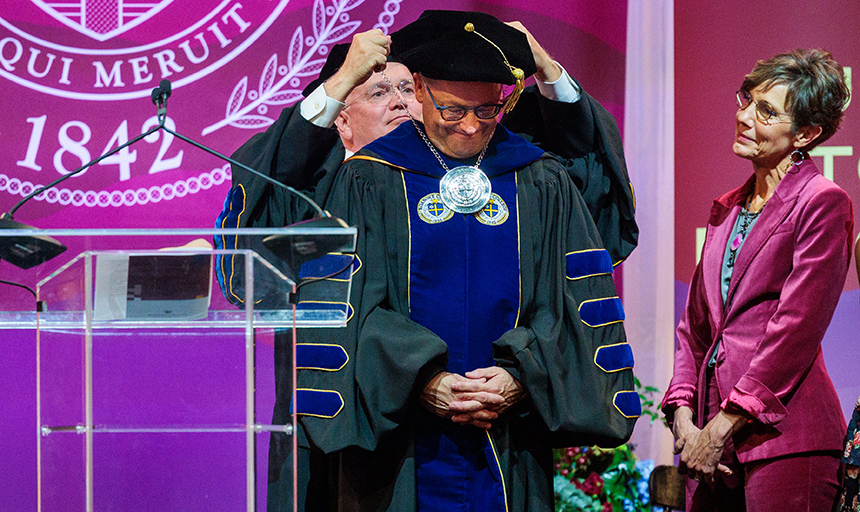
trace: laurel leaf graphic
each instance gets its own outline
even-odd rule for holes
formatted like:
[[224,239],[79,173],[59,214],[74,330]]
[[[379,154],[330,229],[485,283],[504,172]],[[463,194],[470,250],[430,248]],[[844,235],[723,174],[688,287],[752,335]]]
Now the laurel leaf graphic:
[[238,111],[245,99],[248,79],[246,75],[238,82],[233,91],[227,104],[226,117],[230,117]]
[[290,45],[288,55],[288,66],[291,70],[301,58],[303,45],[303,34],[302,27],[298,26],[294,33]]
[[346,1],[339,11],[344,12],[351,10],[360,5],[365,1],[363,0],[346,0]]
[[276,75],[277,65],[277,54],[273,54],[267,63],[261,76],[259,88],[259,92],[261,97],[267,93],[272,87]]
[[324,31],[326,24],[325,6],[323,0],[315,0],[313,10],[313,26],[314,34],[316,39],[320,39],[320,34]]
[[255,115],[246,115],[230,123],[230,125],[236,127],[244,129],[255,129],[271,125],[274,121],[268,117]]
[[275,94],[264,102],[266,105],[283,105],[290,104],[303,98],[302,92],[298,90],[291,90],[281,91]]
[[302,69],[295,73],[297,77],[314,75],[318,73],[321,69],[325,63],[325,59],[319,59],[308,62]]
[[353,33],[360,25],[362,21],[354,21],[345,23],[333,29],[331,33],[326,38],[323,44],[334,44]]
[[[232,126],[245,129],[254,129],[271,125],[275,121],[262,115],[250,115],[249,112],[262,105],[288,105],[300,100],[302,96],[299,91],[291,89],[280,89],[289,82],[300,77],[316,75],[324,64],[325,59],[321,59],[305,62],[318,53],[325,45],[338,43],[352,34],[361,26],[362,21],[348,21],[350,16],[343,14],[363,4],[366,0],[314,0],[312,25],[314,37],[305,38],[302,25],[297,26],[291,37],[286,56],[280,59],[285,62],[280,65],[285,76],[278,81],[278,62],[277,53],[271,56],[260,76],[259,85],[259,92],[252,89],[250,93],[253,99],[246,107],[242,105],[248,100],[248,76],[244,77],[235,87],[228,101],[225,118],[203,129],[202,135],[208,134],[226,126]],[[386,0],[385,11],[393,16],[399,11],[399,5],[402,0]],[[380,21],[383,31],[389,27]],[[342,21],[341,25],[333,26]]]

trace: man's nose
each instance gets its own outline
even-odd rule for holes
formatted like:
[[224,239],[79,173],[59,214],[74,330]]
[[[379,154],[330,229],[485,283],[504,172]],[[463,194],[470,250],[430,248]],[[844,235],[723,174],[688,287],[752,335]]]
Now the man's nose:
[[477,132],[480,128],[482,124],[482,120],[481,120],[476,116],[474,110],[467,112],[465,116],[461,119],[460,124],[461,129],[467,134],[471,135]]
[[391,109],[400,109],[405,108],[405,102],[398,91],[393,90],[389,93],[388,100],[388,107]]

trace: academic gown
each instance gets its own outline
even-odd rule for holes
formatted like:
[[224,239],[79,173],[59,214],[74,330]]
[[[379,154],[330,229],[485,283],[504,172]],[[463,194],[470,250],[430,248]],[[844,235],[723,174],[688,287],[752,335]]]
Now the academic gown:
[[[519,108],[504,118],[504,123],[516,130],[535,134],[528,138],[545,150],[564,157],[560,159],[571,179],[564,182],[579,188],[614,265],[623,260],[635,246],[638,232],[634,219],[635,201],[625,165],[619,132],[613,118],[599,103],[583,92],[581,100],[572,104],[548,100],[531,87],[523,94]],[[264,133],[255,135],[232,156],[237,159],[291,186],[313,192],[320,181],[337,170],[344,158],[344,149],[335,130],[317,127],[302,117],[296,106],[283,110],[278,120]],[[309,215],[307,208],[282,189],[273,186],[238,168],[233,168],[233,185],[215,227],[246,227],[286,225]],[[291,392],[290,379],[291,352],[287,336],[276,336],[276,408],[272,422],[283,423],[288,419]],[[281,469],[289,451],[289,437],[276,434],[271,438],[269,467],[270,497],[278,495],[274,488],[287,482],[280,481]],[[218,257],[217,274],[226,297],[241,305],[242,288],[241,273],[232,273],[232,260]],[[301,484],[320,491],[299,493],[304,509],[314,510],[323,505],[312,500],[330,491],[328,478],[314,478]],[[336,464],[332,464],[316,450],[300,450],[300,467],[328,468],[336,473]],[[236,247],[238,241],[229,237],[216,237],[216,246],[224,248]],[[585,438],[579,438],[565,443],[571,445],[590,443]],[[338,458],[349,458],[351,451],[347,449],[339,453]],[[264,247],[254,247],[272,262]],[[360,450],[360,457],[367,457],[367,452]],[[300,469],[300,477],[308,476]],[[302,341],[308,332],[302,331]],[[304,504],[307,494],[311,498]]]
[[[360,229],[350,305],[353,312],[344,330],[305,330],[302,343],[324,352],[341,350],[349,356],[341,368],[322,369],[324,359],[299,361],[297,411],[300,416],[300,444],[326,456],[323,469],[310,476],[308,503],[347,510],[417,510],[416,479],[422,456],[415,442],[416,425],[429,421],[417,398],[429,379],[444,369],[460,372],[480,366],[497,365],[506,369],[523,385],[529,396],[493,423],[484,454],[498,479],[502,500],[511,511],[552,511],[552,447],[593,444],[612,447],[627,442],[640,411],[638,394],[633,390],[632,353],[623,332],[623,311],[612,280],[613,265],[582,198],[564,167],[555,159],[499,126],[482,163],[500,200],[507,209],[507,220],[493,226],[498,210],[469,215],[445,212],[430,196],[444,172],[409,122],[373,143],[320,182],[316,195],[326,209]],[[458,239],[435,240],[432,246],[419,241],[432,236],[433,227],[443,226]],[[303,287],[299,301],[314,301],[315,284]],[[433,300],[438,301],[441,318],[434,319]],[[491,305],[450,305],[483,302],[484,294]],[[481,314],[497,315],[489,323]],[[483,262],[483,268],[461,266]],[[449,317],[461,309],[463,317]],[[451,264],[446,273],[437,270]]]

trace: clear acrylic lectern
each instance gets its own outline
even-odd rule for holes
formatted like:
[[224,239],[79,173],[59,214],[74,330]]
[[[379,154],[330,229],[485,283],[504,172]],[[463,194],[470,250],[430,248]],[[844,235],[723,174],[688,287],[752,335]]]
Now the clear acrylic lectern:
[[[270,235],[346,236],[352,243],[343,252],[353,251],[356,228],[325,228],[308,233],[308,228],[216,230],[48,230],[31,233],[60,240],[70,249],[38,270],[22,271],[20,279],[33,279],[42,312],[8,311],[0,313],[0,320],[9,328],[36,328],[36,409],[39,510],[126,511],[265,510],[268,439],[273,430],[293,435],[295,416],[286,424],[272,425],[274,354],[274,331],[291,331],[294,351],[298,328],[346,326],[352,264],[322,277],[313,261],[307,263],[308,243],[295,244],[299,253],[282,258],[266,250],[261,241]],[[296,288],[306,278],[313,282],[315,300],[304,305]],[[231,249],[213,250],[198,241],[212,242],[214,236],[228,237]],[[22,236],[29,232],[8,230],[0,236]]]

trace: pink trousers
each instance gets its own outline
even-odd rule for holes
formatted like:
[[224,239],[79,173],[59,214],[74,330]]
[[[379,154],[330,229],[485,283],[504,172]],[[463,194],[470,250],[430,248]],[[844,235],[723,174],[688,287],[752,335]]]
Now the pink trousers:
[[724,481],[719,480],[713,489],[703,482],[697,482],[687,479],[687,510],[699,512],[731,512],[735,511],[764,512],[830,512],[838,490],[839,453],[814,452],[733,465],[736,472],[740,469],[740,475],[743,479],[735,488],[729,488]]
[[[702,512],[772,512],[830,512],[839,488],[838,479],[840,452],[814,452],[798,453],[778,458],[761,460],[743,464],[738,461],[734,447],[730,441],[726,447],[721,461],[732,469],[736,476],[725,480],[718,479],[713,489],[705,483],[687,479],[686,494],[687,511]],[[708,390],[709,406],[708,417],[709,421],[718,412],[721,401],[712,371],[710,376]]]

